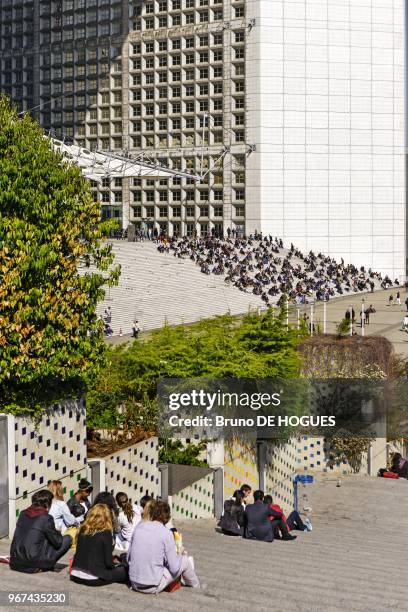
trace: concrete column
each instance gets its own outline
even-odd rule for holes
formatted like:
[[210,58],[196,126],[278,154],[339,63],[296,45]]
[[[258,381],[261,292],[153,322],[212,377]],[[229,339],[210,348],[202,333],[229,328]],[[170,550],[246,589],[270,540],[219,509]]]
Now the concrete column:
[[265,441],[258,441],[257,446],[257,459],[259,479],[259,490],[265,490],[266,474],[266,455],[267,447]]
[[160,473],[161,479],[161,496],[162,500],[167,501],[170,505],[171,507],[171,496],[168,495],[169,478],[168,477],[168,466],[164,464],[160,464],[158,467]]
[[214,514],[217,519],[220,518],[223,511],[224,495],[224,473],[223,468],[220,467],[214,471],[213,479],[214,487]]

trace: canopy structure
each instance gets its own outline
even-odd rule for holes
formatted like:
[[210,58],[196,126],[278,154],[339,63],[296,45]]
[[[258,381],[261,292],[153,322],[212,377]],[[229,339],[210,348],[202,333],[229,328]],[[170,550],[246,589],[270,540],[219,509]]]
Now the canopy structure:
[[201,177],[174,169],[167,168],[153,162],[146,162],[142,160],[123,156],[111,152],[99,151],[91,151],[73,144],[69,144],[63,141],[51,138],[53,148],[58,151],[66,158],[79,166],[86,178],[97,182],[101,181],[104,177],[138,177],[165,178],[171,176],[179,176],[197,180],[201,180]]

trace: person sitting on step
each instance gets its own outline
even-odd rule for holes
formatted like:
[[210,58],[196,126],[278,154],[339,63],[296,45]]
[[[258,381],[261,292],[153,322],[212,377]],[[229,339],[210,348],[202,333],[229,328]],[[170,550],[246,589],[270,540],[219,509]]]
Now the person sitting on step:
[[243,496],[243,500],[244,507],[248,502],[249,504],[249,499],[251,495],[252,491],[252,490],[251,486],[247,484],[243,484],[240,488],[241,493],[242,492]]
[[163,591],[180,577],[184,584],[191,587],[198,588],[200,584],[191,561],[183,549],[183,554],[177,554],[173,533],[164,526],[170,522],[170,508],[168,503],[163,501],[150,501],[149,519],[144,518],[135,528],[127,558],[129,566],[129,576],[132,588],[137,591],[147,594],[157,594]]
[[126,493],[122,492],[117,493],[115,498],[119,509],[118,522],[119,532],[116,536],[116,548],[118,549],[127,551],[135,528],[141,520],[143,511],[142,507],[135,504],[131,504]]
[[40,490],[33,494],[31,506],[20,513],[11,545],[10,556],[10,569],[26,573],[36,573],[40,571],[53,571],[58,560],[71,548],[72,538],[68,535],[63,536],[55,527],[54,519],[49,513],[54,495],[48,490]]
[[400,477],[404,478],[408,478],[408,460],[403,458],[400,453],[396,452],[391,455],[391,464],[390,471],[396,474]]
[[127,565],[118,558],[113,556],[114,542],[114,532],[112,516],[112,512],[108,505],[102,502],[92,506],[79,530],[76,550],[71,569],[71,580],[79,584],[89,586],[101,586],[113,583],[124,583],[128,580]]
[[67,505],[69,510],[73,516],[77,518],[82,516],[84,519],[91,505],[89,500],[89,496],[90,496],[93,490],[92,484],[83,477],[79,482],[78,487],[78,491],[68,500]]
[[[268,505],[272,509],[281,514],[281,519],[286,527],[283,532],[282,536],[288,532],[292,530],[307,531],[311,531],[311,524],[308,518],[305,522],[303,522],[298,511],[294,510],[286,517],[285,516],[282,509],[278,504],[274,504],[273,500],[271,495],[265,495],[264,499],[264,503]],[[277,528],[275,534],[280,531],[279,527],[275,524],[275,518],[272,522],[273,526]]]
[[55,526],[57,530],[64,534],[68,528],[78,527],[82,521],[84,517],[75,517],[70,511],[67,504],[64,500],[62,482],[59,480],[53,480],[48,482],[48,488],[53,495],[52,504],[49,513],[54,519]]
[[224,534],[234,536],[242,536],[244,532],[244,515],[245,507],[243,503],[244,496],[241,490],[237,490],[231,499],[226,500],[224,503],[224,511],[220,519],[218,524]]
[[[278,526],[285,533],[282,539],[289,540],[293,540],[297,536],[291,536],[287,531],[282,520],[282,513],[272,509],[267,505],[263,503],[264,495],[263,491],[258,490],[253,493],[254,500],[254,504],[248,504],[245,509],[245,538],[250,539],[272,542],[274,539],[275,528]],[[272,520],[278,521],[273,526]]]

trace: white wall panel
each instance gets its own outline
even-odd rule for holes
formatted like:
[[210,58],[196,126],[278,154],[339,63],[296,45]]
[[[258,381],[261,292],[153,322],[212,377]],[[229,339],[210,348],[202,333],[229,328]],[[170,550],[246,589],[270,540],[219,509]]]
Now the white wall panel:
[[[249,36],[255,47],[256,77],[249,66],[248,97],[259,111],[259,118],[249,114],[247,139],[257,144],[257,150],[249,160],[248,185],[248,208],[252,211],[249,231],[256,229],[274,233],[281,229],[284,242],[343,256],[346,261],[373,267],[394,276],[403,275],[405,266],[405,247],[404,58],[405,17],[403,0],[304,0],[247,0],[247,18],[256,17],[256,23]],[[251,204],[251,185],[262,185],[256,204]]]

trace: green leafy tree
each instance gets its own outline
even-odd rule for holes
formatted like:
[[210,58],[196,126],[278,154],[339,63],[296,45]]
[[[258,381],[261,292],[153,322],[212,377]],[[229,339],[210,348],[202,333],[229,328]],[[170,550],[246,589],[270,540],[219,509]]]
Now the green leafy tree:
[[[301,366],[301,357],[296,348],[299,341],[305,337],[306,331],[287,330],[281,317],[274,317],[270,311],[261,315],[249,314],[239,320],[227,315],[208,320],[204,320],[190,326],[165,327],[152,333],[147,340],[137,341],[130,345],[110,348],[108,355],[108,365],[93,382],[87,397],[88,417],[92,427],[126,427],[128,422],[136,422],[135,409],[150,431],[157,412],[156,394],[158,381],[162,378],[198,379],[245,378],[251,379],[276,378],[286,379],[299,377]],[[147,412],[141,415],[140,404],[145,405]]]
[[102,241],[111,227],[101,222],[100,204],[93,201],[88,181],[82,176],[80,169],[52,149],[51,142],[29,116],[19,117],[4,97],[0,97],[0,411],[38,411],[53,401],[82,390],[87,377],[94,376],[103,361],[104,345],[102,329],[95,313],[97,304],[104,296],[103,285],[117,282],[120,269],[112,267],[111,247]]

